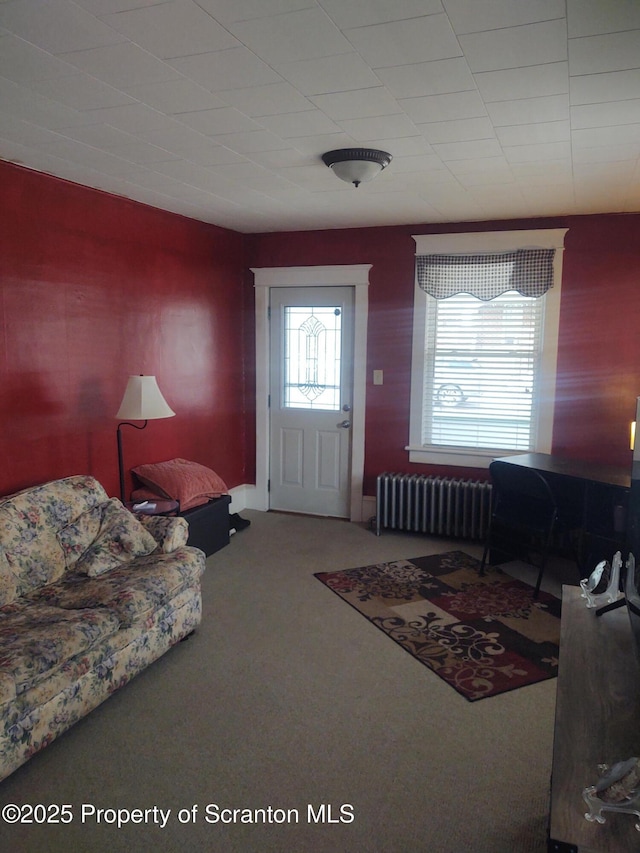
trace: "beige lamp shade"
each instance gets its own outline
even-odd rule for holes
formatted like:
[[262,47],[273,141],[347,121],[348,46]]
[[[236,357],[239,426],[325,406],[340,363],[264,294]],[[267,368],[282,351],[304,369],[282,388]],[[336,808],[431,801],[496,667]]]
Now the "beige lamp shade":
[[155,376],[139,375],[129,377],[121,405],[115,418],[130,420],[146,420],[166,418],[175,416],[175,412],[169,407],[158,386]]

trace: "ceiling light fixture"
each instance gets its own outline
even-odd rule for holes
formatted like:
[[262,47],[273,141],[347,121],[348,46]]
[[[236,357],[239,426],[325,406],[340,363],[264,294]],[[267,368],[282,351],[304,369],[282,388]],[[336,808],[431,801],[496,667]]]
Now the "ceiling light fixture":
[[322,155],[323,162],[342,180],[348,183],[353,183],[357,188],[361,182],[371,181],[392,161],[392,155],[380,150],[360,148],[349,148],[333,150]]

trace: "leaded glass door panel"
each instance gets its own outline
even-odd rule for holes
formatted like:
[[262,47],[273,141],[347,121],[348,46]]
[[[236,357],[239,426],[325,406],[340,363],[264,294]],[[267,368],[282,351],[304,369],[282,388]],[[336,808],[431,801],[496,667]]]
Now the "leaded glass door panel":
[[349,517],[350,418],[352,386],[352,289],[348,287],[323,287],[319,288],[272,288],[271,294],[270,489],[270,508],[332,516]]

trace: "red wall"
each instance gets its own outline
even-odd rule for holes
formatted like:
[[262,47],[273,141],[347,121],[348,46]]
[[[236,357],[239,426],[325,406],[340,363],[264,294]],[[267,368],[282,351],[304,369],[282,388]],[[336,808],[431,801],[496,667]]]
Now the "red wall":
[[558,453],[580,458],[630,466],[629,422],[635,418],[636,397],[640,396],[640,215],[603,215],[570,219],[570,229],[566,237],[560,331],[559,370],[556,397],[554,448]]
[[0,353],[0,494],[73,473],[92,473],[113,494],[118,494],[116,415],[129,374],[154,374],[176,418],[149,422],[145,431],[123,428],[125,466],[183,456],[214,468],[231,487],[246,481],[244,367],[246,329],[243,303],[244,238],[237,234],[0,162],[1,205],[0,210]]
[[[408,458],[410,377],[415,244],[411,234],[466,231],[569,227],[565,242],[561,311],[559,364],[553,446],[554,452],[587,460],[631,466],[627,429],[635,414],[635,399],[640,393],[640,215],[600,215],[594,216],[438,226],[417,226],[256,235],[251,240],[250,261],[251,267],[373,263],[370,274],[365,455],[365,494],[375,494],[375,475],[384,470],[428,472],[485,477],[488,472],[410,464]],[[372,386],[372,370],[384,369],[384,386]]]
[[[177,417],[150,423],[143,432],[124,428],[125,466],[183,455],[216,469],[230,487],[255,481],[253,290],[249,267],[371,263],[364,493],[373,495],[376,474],[383,470],[418,471],[432,470],[464,476],[486,476],[486,472],[410,465],[405,450],[408,433],[415,233],[566,227],[554,446],[554,452],[589,460],[629,466],[628,428],[640,390],[640,215],[608,215],[433,226],[416,226],[255,235],[247,237],[0,162],[0,311],[0,494],[52,478],[87,471],[102,481],[111,494],[117,494],[116,414],[129,373],[153,373]],[[371,385],[372,370],[384,369],[384,386]]]

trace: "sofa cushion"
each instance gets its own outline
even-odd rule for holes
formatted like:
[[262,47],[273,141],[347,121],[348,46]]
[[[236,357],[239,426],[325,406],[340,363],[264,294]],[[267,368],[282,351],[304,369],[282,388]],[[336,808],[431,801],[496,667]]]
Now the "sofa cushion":
[[80,558],[97,538],[100,530],[103,512],[102,508],[103,504],[98,505],[82,514],[76,519],[61,529],[57,534],[58,541],[62,548],[65,556],[66,570],[73,570]]
[[16,592],[19,597],[32,589],[46,584],[60,577],[65,571],[64,555],[56,536],[56,529],[47,525],[40,508],[36,505],[31,509],[23,511],[12,505],[8,504],[0,507],[0,539],[7,562],[16,580]]
[[148,555],[156,549],[157,542],[136,517],[125,508],[118,499],[113,498],[84,513],[72,523],[59,532],[58,538],[65,555],[67,567],[93,577],[97,576],[137,557]]
[[0,609],[0,671],[6,684],[8,675],[13,679],[18,696],[55,672],[70,659],[89,650],[97,643],[114,634],[120,628],[117,616],[112,612],[103,609],[79,610],[67,610],[50,606],[46,604],[21,600]]
[[[6,704],[16,699],[16,689],[15,680],[11,674],[0,671],[0,709]],[[0,711],[0,717],[2,716],[2,712]]]
[[18,580],[7,560],[4,550],[0,545],[0,607],[10,603],[17,597]]
[[0,542],[10,567],[16,579],[18,596],[22,596],[33,589],[51,582],[62,576],[66,568],[64,554],[57,537],[58,532],[85,511],[107,499],[105,490],[94,478],[87,476],[75,476],[33,487],[0,499]]
[[66,609],[105,608],[115,615],[123,627],[128,627],[146,618],[157,609],[187,587],[197,585],[204,568],[204,554],[197,549],[182,547],[169,554],[156,552],[152,555],[138,558],[98,577],[92,578],[78,572],[69,572],[57,582],[32,593],[31,599]]
[[138,479],[157,494],[166,498],[179,501],[181,511],[206,503],[212,499],[228,493],[228,488],[222,479],[211,469],[201,464],[180,458],[163,462],[141,465],[132,469]]

